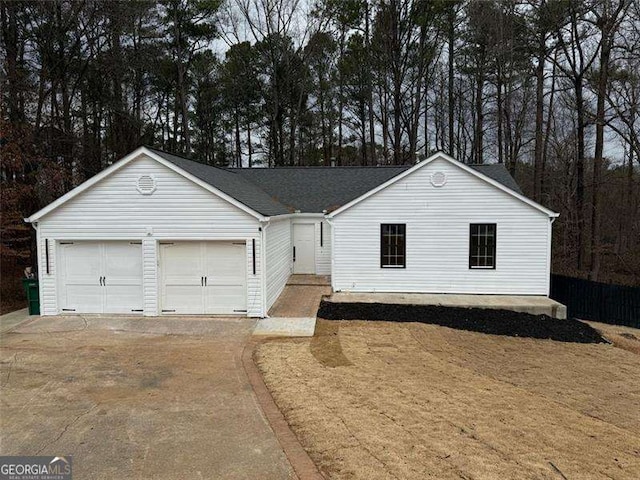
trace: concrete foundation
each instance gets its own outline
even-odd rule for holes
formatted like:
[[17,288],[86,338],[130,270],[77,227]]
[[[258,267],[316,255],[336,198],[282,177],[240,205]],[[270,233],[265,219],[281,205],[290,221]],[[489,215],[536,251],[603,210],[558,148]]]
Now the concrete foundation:
[[385,293],[379,292],[363,293],[334,292],[328,300],[334,302],[403,304],[448,306],[453,307],[494,309],[509,310],[537,315],[544,314],[557,319],[566,319],[567,314],[566,306],[547,297],[543,296],[508,295],[480,295],[446,294],[396,293]]

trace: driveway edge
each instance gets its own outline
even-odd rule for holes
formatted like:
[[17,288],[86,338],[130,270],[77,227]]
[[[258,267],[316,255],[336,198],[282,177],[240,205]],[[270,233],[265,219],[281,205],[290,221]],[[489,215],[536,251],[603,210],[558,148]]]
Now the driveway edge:
[[253,353],[260,340],[252,339],[246,345],[242,354],[242,363],[258,402],[287,458],[292,466],[299,480],[324,480],[316,466],[302,446],[284,418],[264,382],[261,374],[253,360]]

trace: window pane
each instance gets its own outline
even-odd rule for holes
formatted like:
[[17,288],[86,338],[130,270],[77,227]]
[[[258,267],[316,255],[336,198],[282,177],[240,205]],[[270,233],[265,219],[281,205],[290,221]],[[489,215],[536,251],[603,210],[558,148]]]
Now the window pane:
[[495,268],[496,248],[496,224],[470,224],[470,239],[469,243],[470,247],[469,258],[469,262],[470,268]]
[[381,267],[405,267],[405,224],[381,224]]

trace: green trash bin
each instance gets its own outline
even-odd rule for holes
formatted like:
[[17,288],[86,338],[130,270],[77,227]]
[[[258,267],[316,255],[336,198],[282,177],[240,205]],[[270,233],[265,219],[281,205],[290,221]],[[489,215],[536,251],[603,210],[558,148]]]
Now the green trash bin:
[[29,315],[40,315],[39,292],[39,285],[37,279],[23,278],[22,280],[26,295],[28,305]]

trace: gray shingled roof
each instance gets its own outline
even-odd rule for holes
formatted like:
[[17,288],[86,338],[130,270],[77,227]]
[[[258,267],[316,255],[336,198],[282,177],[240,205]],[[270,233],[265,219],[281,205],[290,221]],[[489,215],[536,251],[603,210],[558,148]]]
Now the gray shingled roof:
[[[237,200],[262,215],[271,216],[288,213],[298,210],[305,213],[318,213],[335,210],[410,168],[411,166],[347,167],[292,167],[227,169],[214,167],[148,147],[152,151],[168,161]],[[469,166],[520,194],[520,188],[502,164],[469,165]]]
[[510,189],[522,195],[523,193],[513,177],[510,174],[503,164],[471,164],[470,167],[500,183]]
[[[355,199],[410,168],[412,166],[381,166],[379,167],[295,167],[229,169],[254,183],[282,203],[302,212],[314,212],[331,211]],[[469,165],[474,169],[521,194],[521,190],[504,166],[500,164],[487,164],[485,165]]]
[[409,167],[281,167],[271,168],[234,169],[230,170],[256,184],[282,203],[302,212],[320,213],[324,210],[331,211],[353,200],[406,170]]

